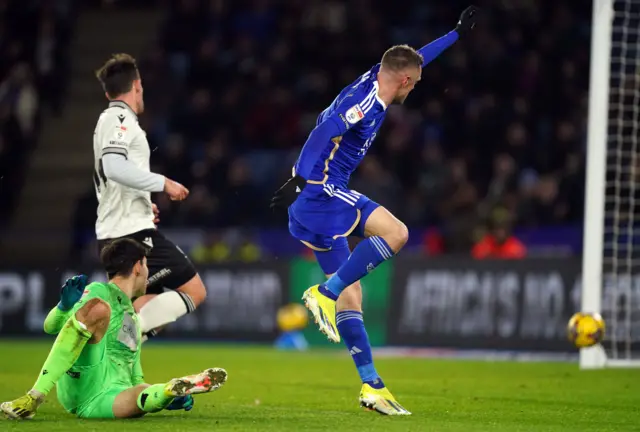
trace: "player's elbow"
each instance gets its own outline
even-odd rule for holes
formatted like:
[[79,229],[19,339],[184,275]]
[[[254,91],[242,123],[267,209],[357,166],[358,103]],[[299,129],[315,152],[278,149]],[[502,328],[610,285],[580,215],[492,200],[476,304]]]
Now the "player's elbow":
[[87,301],[75,314],[77,321],[83,324],[87,329],[87,330],[93,334],[97,329],[104,326],[104,324],[109,322],[111,314],[111,308],[107,303],[97,298],[94,298]]
[[116,173],[118,172],[115,166],[113,158],[111,156],[113,155],[105,155],[103,158],[103,167],[102,165],[103,172],[106,178],[110,180],[115,180]]
[[51,335],[55,335],[58,333],[58,329],[54,326],[49,324],[45,321],[44,325],[43,326],[43,330],[45,333],[46,334]]
[[116,181],[116,179],[117,175],[112,171],[106,168],[104,168],[104,174],[107,180]]
[[127,161],[126,157],[120,154],[115,154],[111,153],[103,156],[102,161],[103,166],[102,167],[104,174],[107,179],[118,183],[123,184],[124,178],[128,168],[131,168],[127,165]]
[[326,119],[316,126],[312,132],[312,135],[317,139],[324,144],[329,140],[343,135],[346,130],[346,128],[333,118]]

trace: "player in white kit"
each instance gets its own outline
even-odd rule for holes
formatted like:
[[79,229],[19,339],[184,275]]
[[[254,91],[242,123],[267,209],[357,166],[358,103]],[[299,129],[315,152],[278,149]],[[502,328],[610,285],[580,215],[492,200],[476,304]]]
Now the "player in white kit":
[[206,289],[194,266],[186,255],[156,229],[158,210],[151,200],[151,192],[165,192],[171,200],[180,201],[186,198],[189,192],[184,186],[159,174],[150,172],[150,150],[146,135],[138,123],[138,115],[144,111],[143,88],[140,75],[134,58],[127,54],[115,54],[96,73],[110,105],[99,117],[94,134],[94,180],[98,203],[96,233],[100,250],[112,240],[123,237],[135,239],[149,248],[148,260],[149,274],[147,294],[133,303],[139,311],[142,330],[145,339],[154,335],[157,329],[194,310],[206,298]]

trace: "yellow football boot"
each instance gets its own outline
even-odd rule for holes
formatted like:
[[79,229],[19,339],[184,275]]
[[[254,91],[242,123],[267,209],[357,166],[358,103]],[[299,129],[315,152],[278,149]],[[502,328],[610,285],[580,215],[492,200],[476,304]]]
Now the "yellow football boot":
[[34,417],[38,408],[44,401],[44,396],[29,393],[15,400],[1,403],[0,406],[0,411],[2,411],[7,418],[16,420],[21,419],[28,420]]
[[221,368],[211,368],[197,374],[174,379],[166,383],[164,391],[166,396],[181,397],[189,395],[212,392],[224,385],[227,379],[227,371]]
[[327,336],[331,342],[339,343],[341,339],[337,329],[336,320],[336,302],[319,292],[319,285],[315,285],[305,291],[302,298],[307,308],[312,314],[316,323],[317,323],[321,332]]
[[359,398],[360,406],[367,409],[376,411],[381,414],[386,415],[411,415],[411,413],[399,404],[386,387],[379,389],[375,389],[367,384],[363,384]]

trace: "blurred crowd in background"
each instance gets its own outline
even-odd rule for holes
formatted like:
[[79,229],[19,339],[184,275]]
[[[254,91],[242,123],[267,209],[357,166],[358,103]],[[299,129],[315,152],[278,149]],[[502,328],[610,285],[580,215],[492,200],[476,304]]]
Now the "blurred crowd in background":
[[[400,8],[388,1],[213,1],[177,0],[160,33],[158,46],[140,60],[148,111],[142,118],[153,148],[154,169],[182,182],[192,190],[188,201],[174,206],[162,196],[157,197],[164,224],[213,227],[283,224],[284,219],[270,214],[266,203],[273,191],[284,179],[319,114],[340,90],[377,62],[386,47],[406,42],[418,48],[452,29],[467,1],[432,2],[408,1]],[[440,227],[443,252],[467,252],[488,224],[542,226],[582,221],[589,52],[590,9],[559,2],[513,1],[508,7],[491,8],[470,39],[461,41],[424,69],[423,79],[405,105],[390,108],[386,123],[350,186],[381,203],[411,227]]]
[[[158,32],[156,45],[137,55],[145,89],[146,112],[140,118],[152,148],[152,169],[184,184],[192,191],[187,201],[175,204],[159,193],[154,199],[161,211],[161,228],[200,228],[208,232],[206,244],[215,246],[231,226],[245,232],[271,228],[286,230],[286,215],[270,213],[267,202],[275,189],[288,177],[292,165],[320,113],[342,89],[375,64],[390,45],[407,43],[417,48],[450,31],[469,0],[432,1],[406,0],[402,5],[384,0],[168,0],[166,18]],[[485,9],[483,20],[469,39],[461,40],[424,69],[422,80],[403,106],[391,106],[381,131],[351,183],[351,187],[381,203],[412,228],[423,229],[425,253],[470,253],[475,243],[487,240],[486,233],[510,236],[512,227],[540,227],[581,223],[583,209],[590,24],[591,8],[570,2],[488,1],[481,4]],[[15,133],[21,138],[0,141],[0,151],[27,151],[29,138],[37,132],[37,120],[24,122],[25,100],[32,93],[32,120],[46,100],[53,108],[64,99],[65,48],[73,21],[60,2],[41,2],[49,6],[29,10],[29,43],[13,44],[25,25],[17,22],[5,23],[1,28],[3,57],[16,59],[1,66],[0,111],[4,134]],[[77,230],[92,230],[95,218],[93,190],[77,206]],[[252,242],[247,256],[260,256]]]
[[21,2],[5,0],[0,0],[0,89],[0,202],[0,223],[7,217],[19,190],[26,162],[30,152],[37,143],[40,116],[45,109],[55,114],[61,109],[66,82],[68,61],[67,52],[75,17],[71,0],[26,0]]

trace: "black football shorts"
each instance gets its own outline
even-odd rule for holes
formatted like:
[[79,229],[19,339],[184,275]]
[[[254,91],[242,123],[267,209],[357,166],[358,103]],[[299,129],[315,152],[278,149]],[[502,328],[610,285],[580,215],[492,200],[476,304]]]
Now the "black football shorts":
[[[154,229],[148,229],[121,237],[133,239],[138,241],[150,250],[147,256],[147,265],[149,269],[149,284],[147,288],[147,293],[152,294],[157,294],[162,293],[164,288],[176,290],[196,276],[197,272],[192,262],[183,251],[169,240],[160,232]],[[98,241],[99,252],[110,242],[117,239],[107,239]]]

